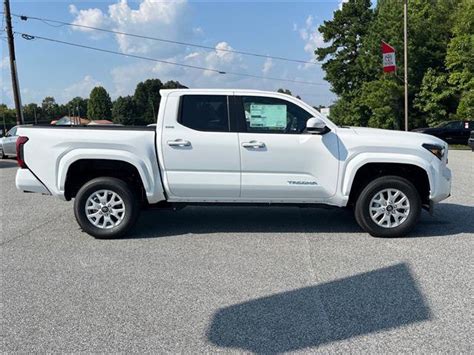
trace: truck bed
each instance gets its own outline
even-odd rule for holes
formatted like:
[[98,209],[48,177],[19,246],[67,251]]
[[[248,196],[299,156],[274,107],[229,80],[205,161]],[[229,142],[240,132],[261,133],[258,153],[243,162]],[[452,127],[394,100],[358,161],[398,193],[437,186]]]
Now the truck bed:
[[107,125],[52,125],[39,124],[35,125],[27,125],[22,128],[45,129],[54,129],[63,130],[67,129],[82,130],[91,130],[89,129],[98,130],[117,130],[122,131],[126,130],[139,131],[155,131],[157,127],[153,126],[129,126]]
[[155,143],[155,134],[156,127],[105,126],[49,126],[38,125],[18,127],[18,135],[29,137],[24,147],[24,157],[29,170],[36,176],[51,194],[64,199],[65,184],[67,172],[71,164],[78,160],[114,160],[118,159],[129,163],[136,167],[142,177],[147,196],[150,202],[159,201],[162,197],[162,189],[158,164]]

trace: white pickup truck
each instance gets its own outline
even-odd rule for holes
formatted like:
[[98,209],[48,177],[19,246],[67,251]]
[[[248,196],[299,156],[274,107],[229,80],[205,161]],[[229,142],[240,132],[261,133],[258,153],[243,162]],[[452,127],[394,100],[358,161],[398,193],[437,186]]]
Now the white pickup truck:
[[372,236],[387,237],[404,236],[413,228],[423,207],[431,211],[433,204],[450,196],[451,173],[447,166],[448,147],[442,140],[420,133],[337,126],[315,109],[296,98],[280,93],[243,90],[161,90],[161,103],[155,127],[97,127],[42,126],[18,127],[17,157],[20,168],[16,177],[17,188],[26,192],[36,192],[55,196],[65,200],[73,199],[76,220],[84,231],[97,238],[114,238],[125,234],[134,224],[142,207],[176,208],[186,205],[244,204],[259,205],[327,205],[353,208],[357,223]]

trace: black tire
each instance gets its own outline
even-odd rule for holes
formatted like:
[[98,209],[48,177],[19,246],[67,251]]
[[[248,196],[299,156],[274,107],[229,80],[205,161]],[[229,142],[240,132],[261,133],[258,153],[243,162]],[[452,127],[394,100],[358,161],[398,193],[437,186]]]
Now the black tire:
[[[83,185],[77,194],[74,203],[74,211],[76,219],[83,231],[96,238],[101,239],[108,239],[119,238],[128,232],[134,225],[138,217],[140,211],[138,202],[134,193],[126,183],[120,179],[109,177],[101,177],[92,180]],[[123,218],[118,224],[109,228],[101,228],[93,224],[86,215],[86,205],[88,200],[91,195],[101,190],[108,190],[116,193],[123,202],[124,207]],[[118,218],[112,217],[116,220]]]
[[[387,238],[396,237],[404,237],[413,229],[417,222],[420,215],[422,205],[420,196],[417,190],[411,182],[403,178],[396,176],[383,176],[372,181],[364,188],[357,199],[354,212],[356,221],[366,232],[375,237],[383,237]],[[378,225],[371,217],[369,208],[371,200],[378,193],[385,189],[395,189],[400,191],[407,197],[410,207],[409,213],[405,220],[395,227],[389,228]]]

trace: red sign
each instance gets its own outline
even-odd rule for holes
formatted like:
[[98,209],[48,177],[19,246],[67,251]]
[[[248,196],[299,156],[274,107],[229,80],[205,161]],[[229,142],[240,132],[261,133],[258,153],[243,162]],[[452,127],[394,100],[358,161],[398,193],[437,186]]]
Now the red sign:
[[395,52],[395,48],[394,48],[388,44],[382,41],[381,50],[382,50],[383,62],[383,68],[384,72],[392,72],[396,70]]

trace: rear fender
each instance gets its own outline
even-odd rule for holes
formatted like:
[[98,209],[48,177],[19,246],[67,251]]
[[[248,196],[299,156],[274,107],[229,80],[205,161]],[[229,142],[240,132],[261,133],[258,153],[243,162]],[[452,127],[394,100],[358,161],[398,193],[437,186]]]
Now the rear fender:
[[165,199],[161,183],[161,181],[157,181],[160,175],[157,166],[143,160],[133,153],[126,151],[101,149],[99,152],[91,149],[75,149],[62,156],[57,165],[57,189],[64,195],[67,173],[71,165],[78,160],[99,159],[122,161],[133,165],[137,170],[140,176],[149,203],[156,203]]

